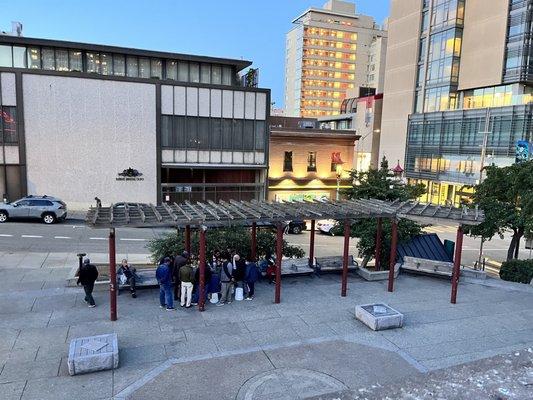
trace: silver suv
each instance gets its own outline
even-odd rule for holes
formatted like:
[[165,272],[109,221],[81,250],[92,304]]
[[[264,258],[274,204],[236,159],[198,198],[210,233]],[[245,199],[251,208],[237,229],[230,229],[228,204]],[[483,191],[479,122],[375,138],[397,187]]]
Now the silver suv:
[[67,205],[62,201],[53,197],[44,195],[46,196],[28,196],[11,203],[0,203],[0,223],[6,222],[9,219],[15,219],[19,218],[23,219],[36,218],[42,220],[43,223],[48,224],[52,224],[60,220],[65,220],[67,216]]

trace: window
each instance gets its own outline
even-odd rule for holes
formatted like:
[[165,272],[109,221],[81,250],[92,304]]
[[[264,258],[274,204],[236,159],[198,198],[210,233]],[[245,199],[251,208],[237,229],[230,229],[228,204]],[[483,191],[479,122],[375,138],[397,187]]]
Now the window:
[[250,120],[245,120],[244,123],[244,150],[253,150],[255,142],[254,137],[254,121]]
[[152,59],[151,62],[151,72],[150,76],[151,78],[155,78],[162,79],[162,61],[159,59]]
[[181,61],[179,62],[178,63],[178,80],[182,82],[188,82],[189,80],[189,67],[187,62],[183,62]]
[[16,119],[16,108],[4,106],[5,107],[0,107],[0,142],[7,143],[18,143],[18,137]]
[[150,59],[146,58],[139,58],[139,77],[142,78],[150,78]]
[[178,61],[168,60],[166,63],[166,79],[177,80],[178,76]]
[[125,76],[126,68],[124,55],[117,54],[113,54],[113,75],[118,76]]
[[209,84],[210,82],[210,75],[211,73],[209,64],[201,64],[201,71],[200,78],[200,82],[203,83]]
[[161,146],[164,147],[173,147],[172,138],[172,121],[173,117],[168,115],[162,115],[161,120]]
[[41,52],[42,58],[42,68],[45,70],[55,70],[55,64],[54,49],[50,48],[43,48]]
[[222,148],[226,150],[230,150],[233,149],[232,138],[232,120],[230,119],[223,119],[222,122]]
[[128,77],[138,77],[138,61],[137,57],[131,56],[127,56],[126,61],[126,72]]
[[11,46],[0,45],[0,67],[12,67],[12,50]]
[[291,172],[293,171],[292,160],[292,155],[293,155],[292,151],[286,151],[285,150],[284,155],[283,172]]
[[310,172],[316,172],[316,152],[308,152],[308,160],[307,171]]
[[69,60],[70,70],[72,71],[76,71],[80,72],[83,71],[82,60],[82,55],[81,51],[77,50],[70,50],[69,53]]
[[198,119],[196,118],[187,118],[187,148],[190,149],[197,149],[198,147]]
[[[28,60],[27,62],[28,68],[33,69],[40,69],[41,67],[41,53],[39,48],[31,47],[33,48],[28,48],[27,55]],[[1,65],[1,60],[0,63]]]
[[26,49],[27,48],[23,47],[14,46],[13,49],[13,66],[16,68],[26,68],[26,63],[27,59],[26,54]]
[[209,150],[210,146],[209,139],[209,128],[210,130],[209,122],[209,118],[198,118],[198,148],[202,150]]
[[225,85],[231,85],[232,83],[232,68],[230,67],[224,66],[222,69],[222,84]]
[[175,148],[179,148],[183,149],[186,148],[186,117],[179,116],[175,116],[173,122],[173,144]]
[[108,53],[101,53],[100,56],[100,73],[103,75],[111,75],[112,73],[112,55]]
[[199,83],[200,81],[200,75],[199,68],[199,64],[195,63],[190,63],[190,82]]
[[220,149],[221,147],[221,119],[211,119],[211,148],[214,149]]
[[55,52],[56,71],[69,71],[69,64],[68,51],[66,50],[58,49]]
[[222,78],[222,70],[220,66],[218,65],[212,65],[211,70],[211,76],[212,84],[221,84]]
[[[246,150],[253,149],[253,130],[251,135],[252,139],[250,142],[249,133],[246,129],[243,138],[244,120],[233,120],[233,141],[234,149],[239,150],[243,149]],[[250,144],[251,141],[251,146]]]
[[[87,52],[86,55],[86,69],[88,73],[99,73],[99,54],[97,53]],[[43,69],[44,67],[44,48],[43,50]]]
[[258,150],[264,150],[265,148],[266,132],[266,123],[263,121],[256,121],[255,124],[255,149]]

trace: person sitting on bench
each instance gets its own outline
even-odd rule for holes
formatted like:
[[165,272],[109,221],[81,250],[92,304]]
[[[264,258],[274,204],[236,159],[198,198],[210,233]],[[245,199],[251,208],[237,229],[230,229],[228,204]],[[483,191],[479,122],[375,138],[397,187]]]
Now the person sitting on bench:
[[133,298],[137,298],[136,291],[136,283],[138,279],[138,275],[136,273],[136,269],[129,265],[127,259],[123,259],[119,269],[118,268],[117,275],[120,283],[124,285],[125,284],[130,284],[130,292]]

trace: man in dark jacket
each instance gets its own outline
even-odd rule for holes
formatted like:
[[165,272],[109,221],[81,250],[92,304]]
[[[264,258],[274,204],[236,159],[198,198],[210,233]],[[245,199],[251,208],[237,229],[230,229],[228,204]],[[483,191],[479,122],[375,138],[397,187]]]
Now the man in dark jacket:
[[85,292],[85,296],[84,301],[88,304],[89,308],[95,307],[95,302],[92,293],[94,288],[94,284],[98,277],[98,271],[95,265],[90,263],[90,259],[86,258],[83,263],[82,267],[80,269],[77,284],[83,286]]
[[188,251],[183,251],[182,254],[175,257],[172,268],[172,274],[174,282],[174,300],[180,300],[180,281],[179,276],[181,267],[187,264],[190,258]]
[[165,309],[169,311],[176,310],[173,306],[172,285],[172,277],[170,263],[170,258],[166,257],[156,270],[156,278],[160,286],[160,307]]
[[253,261],[252,261],[250,257],[247,257],[246,268],[246,274],[245,281],[248,288],[248,295],[244,300],[253,300],[254,295],[255,291],[255,284],[259,278],[259,270],[257,264]]

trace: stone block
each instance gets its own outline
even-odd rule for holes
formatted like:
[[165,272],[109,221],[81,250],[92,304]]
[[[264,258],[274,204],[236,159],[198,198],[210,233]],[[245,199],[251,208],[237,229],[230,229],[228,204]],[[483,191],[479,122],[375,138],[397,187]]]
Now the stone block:
[[355,314],[356,318],[375,331],[396,328],[402,327],[404,317],[401,313],[387,305],[382,303],[374,303],[376,304],[357,305],[355,309]]
[[[357,274],[367,281],[373,281],[388,280],[389,272],[388,270],[376,271],[372,271],[367,269],[363,267],[358,267]],[[394,271],[394,277],[395,279],[399,276],[400,264],[396,263]]]
[[69,375],[74,375],[117,368],[119,363],[118,340],[116,333],[95,336],[76,338],[71,341],[69,349],[68,362]]

